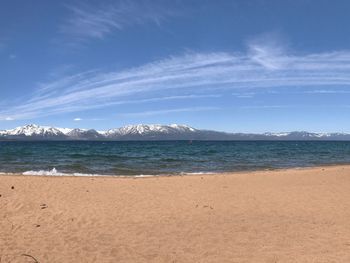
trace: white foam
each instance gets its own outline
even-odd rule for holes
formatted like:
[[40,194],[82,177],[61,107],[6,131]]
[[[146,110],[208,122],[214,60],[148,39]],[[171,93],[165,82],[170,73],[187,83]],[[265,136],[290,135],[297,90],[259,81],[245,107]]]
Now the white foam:
[[24,175],[29,175],[46,176],[102,176],[104,175],[94,174],[74,173],[66,173],[58,172],[54,167],[52,170],[48,171],[44,170],[34,171],[28,171],[21,173]]
[[54,169],[47,171],[49,170],[30,171],[23,172],[22,175],[41,176],[102,176],[121,177],[129,178],[133,177],[142,178],[158,176],[159,175],[149,175],[145,174],[135,175],[113,175],[95,174],[75,173],[66,173],[58,172],[55,167]]
[[149,175],[139,174],[141,175],[137,175],[125,176],[119,176],[122,177],[134,177],[141,178],[154,177],[161,176],[159,175]]
[[32,175],[47,176],[52,175],[57,176],[61,176],[65,175],[64,173],[60,173],[54,168],[50,171],[41,170],[37,171],[28,171],[21,173],[24,175]]
[[[22,175],[38,176],[91,176],[106,176],[115,177],[130,178],[134,177],[135,178],[143,178],[163,176],[170,176],[172,175],[164,174],[150,174],[130,175],[116,175],[96,174],[75,173],[66,173],[60,172],[55,168],[51,169],[53,170],[42,170],[36,171],[32,170],[28,171],[22,173]],[[182,172],[179,174],[174,174],[174,176],[179,175],[205,175],[216,174],[213,172],[194,172],[190,173],[186,172]],[[16,174],[14,173],[0,173],[0,175],[3,174],[3,175],[10,174]]]
[[210,172],[194,172],[190,173],[186,172],[182,172],[181,175],[205,175],[216,174],[218,173]]

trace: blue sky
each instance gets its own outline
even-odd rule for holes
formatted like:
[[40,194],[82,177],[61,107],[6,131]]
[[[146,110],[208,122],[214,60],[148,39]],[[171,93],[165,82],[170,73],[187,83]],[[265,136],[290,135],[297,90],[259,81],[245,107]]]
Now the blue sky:
[[88,1],[2,0],[0,11],[0,129],[7,129],[30,123],[55,126],[105,129],[119,127],[127,124],[150,123],[168,124],[173,123],[186,124],[199,128],[238,132],[290,131],[294,130],[350,132],[350,15],[350,1],[305,0],[197,1],[186,0],[180,1],[128,1]]

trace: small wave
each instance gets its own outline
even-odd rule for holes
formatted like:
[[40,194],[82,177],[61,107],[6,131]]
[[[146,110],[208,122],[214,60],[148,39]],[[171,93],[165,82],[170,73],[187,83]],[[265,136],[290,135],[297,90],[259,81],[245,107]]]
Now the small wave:
[[216,172],[181,172],[181,175],[207,175],[214,174],[218,174],[219,172],[214,173]]
[[[160,176],[158,175],[145,174],[133,175],[113,175],[99,174],[95,174],[75,173],[66,173],[58,172],[56,168],[51,169],[53,170],[47,170],[31,171],[27,171],[22,173],[22,175],[41,176],[105,176],[120,177],[124,177],[128,178],[129,177],[133,177],[142,178]],[[8,173],[3,173],[6,174]]]
[[[23,172],[22,175],[39,176],[104,176],[128,178],[132,177],[141,178],[153,177],[164,176],[170,176],[170,174],[154,174],[124,175],[120,175],[100,174],[96,174],[76,173],[66,173],[60,172],[55,168],[51,169],[53,170],[44,170],[32,171],[34,170]],[[173,174],[174,176],[179,175],[205,175],[216,174],[213,172],[182,172],[178,174]],[[11,173],[0,173],[0,175],[3,174],[13,174]]]
[[104,175],[94,174],[74,173],[66,173],[58,172],[54,167],[53,169],[48,171],[46,170],[32,171],[28,171],[21,173],[24,175],[30,175],[47,176],[102,176]]
[[145,174],[144,176],[144,174],[140,174],[140,175],[125,176],[118,176],[121,177],[131,177],[142,178],[153,177],[162,176],[160,175],[149,175]]

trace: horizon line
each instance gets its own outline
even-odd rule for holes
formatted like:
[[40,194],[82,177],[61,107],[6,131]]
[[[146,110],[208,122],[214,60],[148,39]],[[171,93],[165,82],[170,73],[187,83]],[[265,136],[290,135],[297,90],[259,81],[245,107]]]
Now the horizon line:
[[203,128],[197,128],[191,125],[185,124],[170,123],[170,124],[151,123],[147,124],[148,123],[128,124],[117,127],[105,129],[87,128],[81,128],[77,127],[73,128],[64,127],[60,127],[53,125],[41,125],[33,123],[29,123],[31,124],[27,124],[8,129],[0,129],[0,132],[8,131],[29,126],[36,126],[40,128],[46,128],[65,129],[76,130],[74,129],[84,130],[82,131],[94,130],[98,133],[122,128],[130,126],[140,126],[138,125],[147,126],[168,126],[170,127],[175,125],[188,127],[200,131],[211,131],[224,133],[231,134],[244,134],[263,135],[271,133],[271,134],[292,133],[296,132],[300,133],[323,134],[339,134],[350,135],[350,132],[338,131],[318,131],[302,130],[276,131],[253,132],[245,131],[228,131],[218,130],[210,128],[211,129]]

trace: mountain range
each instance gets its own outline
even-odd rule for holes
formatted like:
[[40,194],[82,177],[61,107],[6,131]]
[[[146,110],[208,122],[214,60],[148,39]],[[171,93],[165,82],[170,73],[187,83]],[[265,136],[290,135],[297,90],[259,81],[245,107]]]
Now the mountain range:
[[350,134],[344,133],[315,133],[300,131],[276,133],[265,133],[261,134],[245,133],[231,133],[208,130],[204,130],[196,129],[186,125],[170,124],[172,125],[159,125],[155,124],[149,125],[142,124],[136,125],[130,125],[119,128],[103,131],[99,131],[92,129],[74,129],[50,127],[31,124],[13,129],[0,131],[0,140],[89,140],[106,140],[115,141],[138,140],[329,140],[350,141]]

